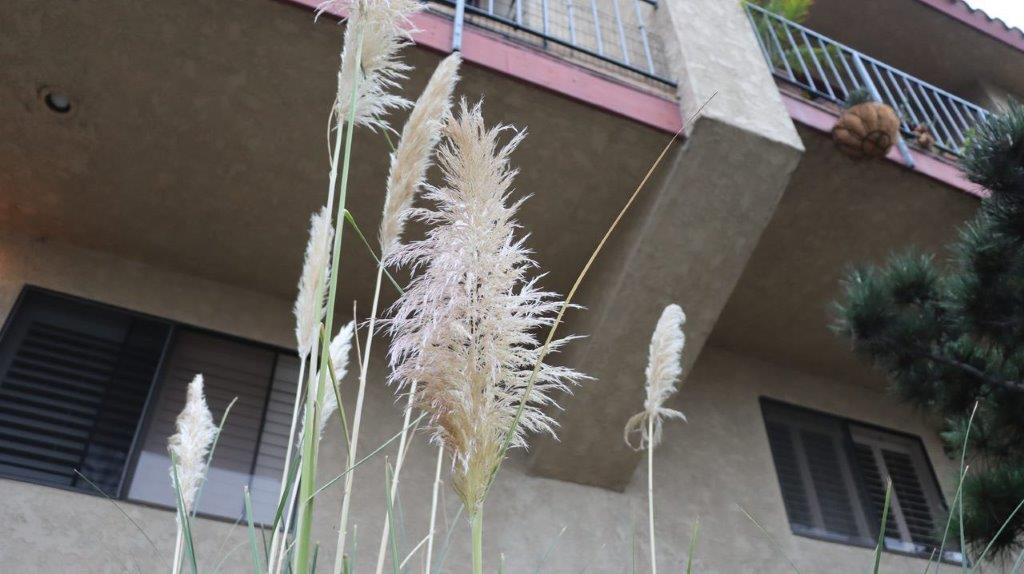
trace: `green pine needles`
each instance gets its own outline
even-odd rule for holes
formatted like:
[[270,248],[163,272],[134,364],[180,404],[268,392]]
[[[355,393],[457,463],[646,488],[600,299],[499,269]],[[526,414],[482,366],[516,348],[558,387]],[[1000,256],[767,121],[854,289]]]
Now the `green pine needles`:
[[[962,166],[969,179],[991,191],[972,220],[961,229],[948,265],[937,265],[933,256],[909,251],[892,256],[886,265],[862,267],[849,271],[843,282],[844,296],[835,305],[834,332],[852,342],[854,350],[886,373],[898,398],[939,415],[945,422],[943,436],[950,453],[958,453],[966,445],[974,459],[963,485],[963,524],[967,542],[978,549],[991,541],[991,554],[1013,550],[1024,542],[1024,516],[1013,512],[1024,497],[1024,200],[1024,106],[1013,102],[1005,112],[976,127],[963,153]],[[968,418],[976,401],[980,404],[971,432],[967,434]]]

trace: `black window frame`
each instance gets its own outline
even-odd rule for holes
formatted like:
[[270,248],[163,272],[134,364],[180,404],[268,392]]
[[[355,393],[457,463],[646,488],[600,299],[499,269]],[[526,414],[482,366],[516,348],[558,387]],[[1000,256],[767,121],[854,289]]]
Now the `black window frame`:
[[[166,325],[168,332],[133,436],[117,491],[113,493],[104,492],[93,485],[87,489],[49,483],[23,477],[11,476],[0,471],[0,479],[13,481],[109,499],[167,511],[176,512],[175,506],[132,498],[128,495],[142,449],[142,442],[152,422],[153,412],[164,383],[168,355],[173,348],[176,334],[182,330],[224,339],[276,353],[274,361],[276,365],[280,355],[296,355],[296,350],[202,327],[51,289],[32,284],[24,284],[0,327],[0,344],[5,341],[14,322],[30,295],[37,294],[57,298],[104,311],[121,314]],[[215,514],[196,512],[196,517],[228,523],[234,523],[235,519]],[[262,431],[267,419],[267,406],[272,389],[272,379],[264,403],[258,436],[262,439]],[[254,466],[259,453],[259,439],[254,446]]]
[[[782,409],[830,419],[841,427],[847,467],[855,470],[851,478],[855,486],[859,500],[863,505],[861,511],[868,519],[868,531],[873,539],[870,543],[862,543],[852,539],[843,540],[839,536],[821,535],[796,526],[790,519],[788,509],[785,513],[793,535],[816,540],[857,547],[874,549],[877,543],[882,517],[867,501],[869,496],[865,483],[865,478],[854,456],[855,441],[853,435],[860,429],[872,433],[888,436],[914,444],[922,456],[921,467],[927,471],[921,480],[930,480],[941,506],[940,527],[945,527],[945,516],[950,509],[927,448],[923,440],[919,435],[788,402],[761,395],[759,399],[766,440],[770,437],[769,422],[769,410]],[[906,551],[883,544],[883,552],[910,557],[929,559],[932,555],[926,552]],[[776,484],[780,490],[784,489],[775,454],[769,443],[768,448],[776,478]],[[943,556],[938,558],[944,563],[958,565],[963,562]],[[949,547],[950,542],[958,546],[957,541],[947,541],[946,552],[955,550]],[[779,492],[780,501],[784,501],[783,494]]]

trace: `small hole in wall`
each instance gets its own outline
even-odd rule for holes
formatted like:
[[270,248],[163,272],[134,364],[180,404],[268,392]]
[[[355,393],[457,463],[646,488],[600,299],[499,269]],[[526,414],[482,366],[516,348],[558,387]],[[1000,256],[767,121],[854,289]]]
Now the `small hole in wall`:
[[42,91],[43,100],[49,110],[59,114],[68,114],[72,109],[72,103],[70,97],[65,93],[49,89]]

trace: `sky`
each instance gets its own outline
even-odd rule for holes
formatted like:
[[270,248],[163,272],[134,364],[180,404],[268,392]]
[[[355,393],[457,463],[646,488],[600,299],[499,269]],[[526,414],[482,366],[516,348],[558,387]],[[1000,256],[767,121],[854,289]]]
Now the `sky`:
[[966,0],[968,4],[975,8],[982,9],[990,15],[1001,19],[1009,25],[1024,29],[1024,0]]

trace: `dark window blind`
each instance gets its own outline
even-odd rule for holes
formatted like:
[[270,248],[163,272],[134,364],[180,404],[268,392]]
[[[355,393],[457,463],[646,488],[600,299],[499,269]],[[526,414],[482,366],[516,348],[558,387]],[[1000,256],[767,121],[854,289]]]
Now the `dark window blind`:
[[[940,530],[944,525],[945,506],[919,442],[911,438],[870,428],[851,425],[851,434],[865,480],[875,492],[872,496],[873,511],[880,516],[884,499],[884,486],[886,477],[892,480],[892,506],[886,530],[886,543],[889,548],[920,554],[929,553],[940,546],[941,534]],[[947,548],[958,546],[947,541]]]
[[846,437],[842,423],[836,418],[774,403],[766,403],[764,410],[770,444],[789,519],[794,532],[815,537],[858,544],[871,544],[872,530],[863,511],[862,496],[852,470],[853,462],[845,445]]
[[[944,503],[921,444],[916,438],[851,422],[841,418],[766,400],[762,402],[769,442],[787,515],[794,533],[873,547],[880,524],[887,478],[893,482],[892,504],[885,528],[886,548],[926,556],[938,547],[941,536],[937,529],[945,512]],[[954,550],[946,553],[945,560],[960,561],[961,555]]]
[[26,290],[6,327],[0,346],[0,474],[13,478],[91,491],[95,489],[75,473],[76,469],[111,497],[120,495],[122,477],[144,405],[169,332],[169,325],[103,306],[35,290]]

